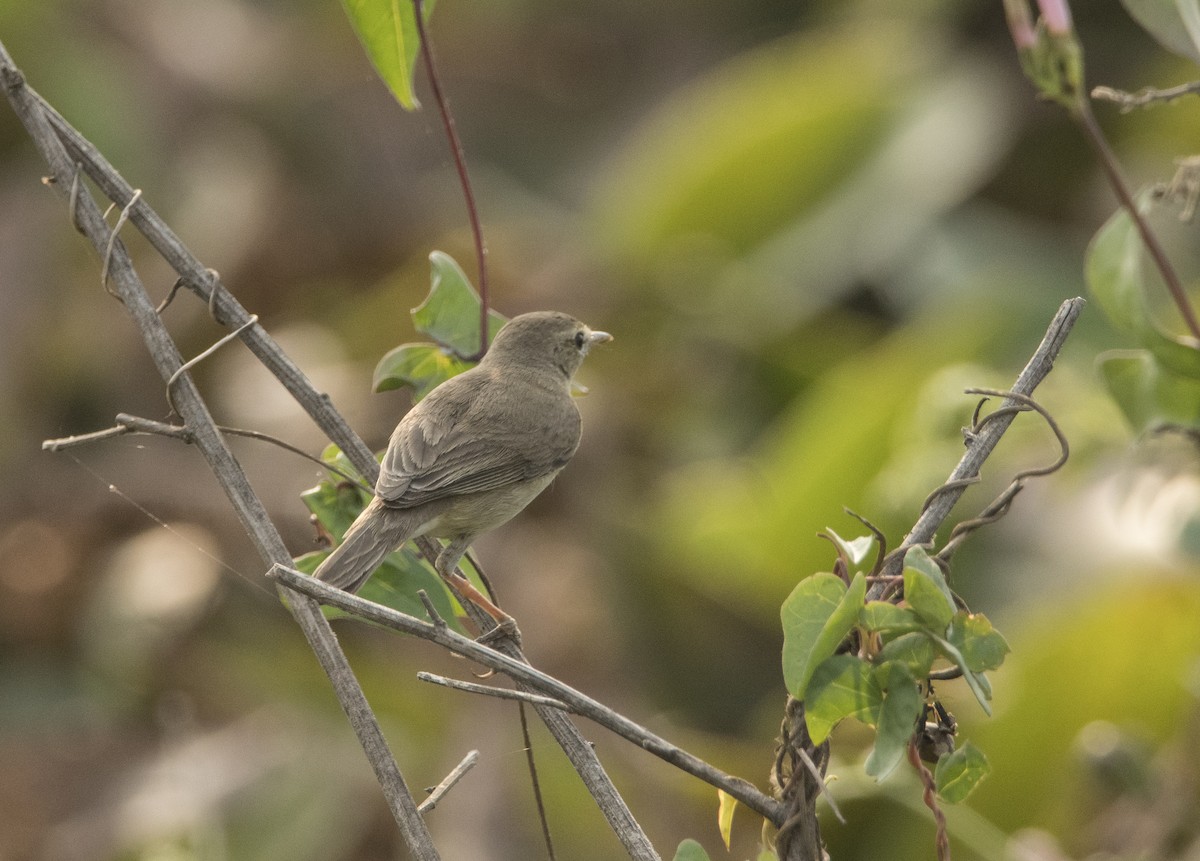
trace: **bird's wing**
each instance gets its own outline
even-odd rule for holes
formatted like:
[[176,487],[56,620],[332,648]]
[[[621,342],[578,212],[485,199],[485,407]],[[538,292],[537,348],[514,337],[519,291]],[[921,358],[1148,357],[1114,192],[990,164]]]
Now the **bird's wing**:
[[579,414],[570,399],[532,393],[531,397],[497,397],[493,387],[500,384],[495,378],[469,372],[440,386],[410,411],[395,430],[382,464],[375,492],[388,506],[408,508],[448,496],[486,491],[549,474],[561,468],[574,452],[579,440]]

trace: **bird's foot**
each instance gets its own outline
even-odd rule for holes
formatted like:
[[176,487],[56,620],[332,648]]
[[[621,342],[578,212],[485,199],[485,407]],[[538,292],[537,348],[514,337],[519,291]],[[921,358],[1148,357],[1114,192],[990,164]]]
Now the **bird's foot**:
[[498,620],[497,625],[476,638],[476,642],[486,645],[491,646],[505,639],[509,640],[519,648],[522,641],[521,633],[514,618],[506,615],[504,619]]

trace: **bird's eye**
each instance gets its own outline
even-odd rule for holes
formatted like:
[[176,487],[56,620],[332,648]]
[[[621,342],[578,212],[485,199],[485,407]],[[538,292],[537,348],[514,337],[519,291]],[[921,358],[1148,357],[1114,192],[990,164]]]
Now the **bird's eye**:
[[582,349],[584,345],[585,341],[585,335],[583,331],[579,331],[575,334],[574,341],[575,345],[577,349]]

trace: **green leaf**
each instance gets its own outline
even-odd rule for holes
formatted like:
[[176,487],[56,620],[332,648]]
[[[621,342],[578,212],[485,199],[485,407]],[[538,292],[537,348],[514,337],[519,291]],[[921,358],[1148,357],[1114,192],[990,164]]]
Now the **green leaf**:
[[971,614],[961,610],[954,618],[947,632],[947,638],[962,654],[968,668],[976,672],[997,669],[1003,662],[1010,649],[1004,637],[997,631],[983,614]]
[[419,618],[432,621],[424,605],[418,597],[418,592],[424,590],[442,618],[456,631],[465,632],[459,621],[460,608],[439,576],[421,558],[411,547],[405,546],[387,557],[382,565],[358,592],[361,597]]
[[[1116,327],[1134,335],[1142,346],[1149,350],[1158,362],[1174,373],[1192,380],[1200,380],[1200,349],[1193,338],[1166,333],[1151,316],[1146,300],[1151,291],[1163,294],[1166,289],[1157,271],[1150,265],[1144,243],[1131,217],[1122,209],[1117,211],[1092,239],[1086,255],[1085,274],[1090,290],[1105,314]],[[1149,196],[1143,193],[1139,199],[1139,208],[1145,212]]]
[[1195,0],[1121,0],[1122,4],[1134,20],[1164,47],[1195,62],[1200,64],[1200,3]]
[[846,558],[851,565],[859,565],[865,560],[877,541],[873,535],[860,536],[851,540],[842,539],[833,529],[826,527],[826,534]]
[[[414,110],[419,106],[413,90],[413,71],[420,47],[413,0],[342,0],[352,26],[381,78],[404,108]],[[435,0],[427,0],[423,5],[425,21],[429,20]]]
[[816,667],[833,653],[855,624],[865,599],[866,583],[864,575],[856,575],[849,590],[840,578],[828,573],[817,573],[802,580],[780,608],[784,635],[783,660],[784,679],[790,693],[797,699],[804,699],[806,689]]
[[953,643],[928,631],[923,631],[923,635],[929,637],[943,654],[963,671],[963,677],[985,713],[990,717],[992,713],[988,701],[991,697],[991,688],[985,677],[970,668],[964,655]]
[[912,737],[923,706],[923,698],[915,680],[903,664],[886,664],[876,668],[876,677],[884,688],[884,698],[880,710],[874,746],[865,763],[866,773],[880,781],[884,780],[903,759],[909,742]]
[[882,699],[882,692],[871,665],[852,655],[838,655],[828,658],[815,670],[804,701],[806,722],[813,744],[823,743],[838,722],[847,717],[854,717],[871,725],[877,721]]
[[938,797],[949,803],[958,803],[966,799],[978,784],[990,772],[990,766],[985,755],[968,741],[961,748],[941,758],[936,765],[934,776]]
[[924,678],[928,673],[934,661],[938,656],[938,650],[923,630],[919,632],[905,633],[885,643],[878,656],[879,662],[903,664],[915,678]]
[[921,620],[913,610],[895,605],[886,601],[871,601],[866,603],[860,612],[859,623],[865,629],[875,632],[906,632],[919,630],[924,627]]
[[1166,424],[1200,425],[1200,381],[1175,374],[1157,362],[1148,351],[1113,351],[1098,358],[1100,372],[1108,391],[1135,431],[1142,431]]
[[[333,537],[338,540],[370,500],[372,496],[368,491],[332,472],[329,478],[324,479],[315,487],[301,493],[303,503]],[[333,466],[365,483],[358,472],[336,445],[329,445],[320,456],[324,462]]]
[[466,362],[437,345],[425,343],[413,343],[399,346],[386,353],[376,365],[373,380],[374,391],[379,392],[410,386],[414,389],[413,400],[418,401],[443,382],[472,367],[472,363]]
[[905,554],[904,597],[911,607],[931,629],[937,632],[943,632],[955,613],[954,599],[941,571],[922,547],[913,547]]
[[678,847],[674,857],[674,861],[710,861],[710,857],[698,842],[689,838],[681,842]]
[[[431,272],[431,288],[427,297],[411,314],[417,330],[431,337],[439,344],[460,356],[474,356],[480,351],[480,320],[481,300],[465,273],[453,258],[441,251],[435,251],[430,254]],[[503,315],[489,309],[488,344],[507,320]]]
[[[357,593],[361,597],[415,617],[432,621],[417,592],[424,589],[442,618],[452,628],[460,633],[465,633],[460,620],[459,606],[440,578],[413,550],[406,547],[389,555],[375,573]],[[306,553],[294,560],[294,566],[303,573],[312,575],[319,564],[329,555],[328,551]],[[322,607],[325,617],[332,619],[356,617],[334,607]]]

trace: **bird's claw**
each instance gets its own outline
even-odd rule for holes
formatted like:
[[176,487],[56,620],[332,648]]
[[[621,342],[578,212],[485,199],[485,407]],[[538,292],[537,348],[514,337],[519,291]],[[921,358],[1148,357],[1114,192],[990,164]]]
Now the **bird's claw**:
[[522,636],[515,619],[508,617],[476,638],[476,642],[490,646],[506,638],[519,647],[522,641]]

